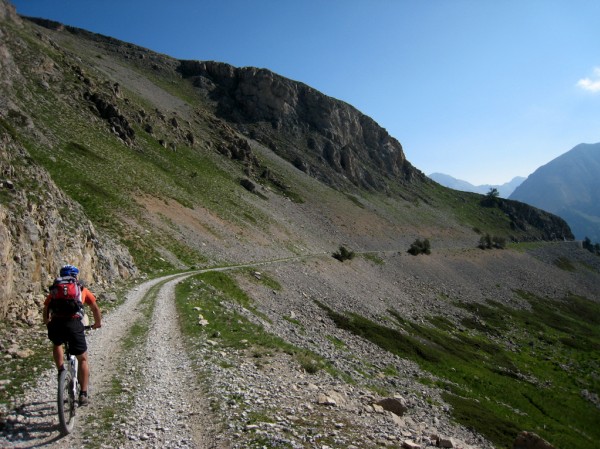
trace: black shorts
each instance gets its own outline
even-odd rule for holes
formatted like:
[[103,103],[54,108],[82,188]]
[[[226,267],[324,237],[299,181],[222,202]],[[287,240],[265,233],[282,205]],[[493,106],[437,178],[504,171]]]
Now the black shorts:
[[87,351],[87,347],[83,324],[81,320],[76,319],[62,320],[54,319],[47,324],[48,332],[48,338],[52,341],[54,345],[60,345],[68,341],[70,353],[73,355],[80,355]]

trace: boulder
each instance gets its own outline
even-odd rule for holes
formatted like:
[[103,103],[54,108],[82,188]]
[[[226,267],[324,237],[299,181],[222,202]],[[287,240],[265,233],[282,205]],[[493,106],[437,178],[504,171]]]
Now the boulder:
[[536,434],[532,432],[523,431],[518,435],[513,444],[513,449],[557,449],[545,440]]
[[246,178],[245,178],[241,180],[240,181],[240,185],[250,192],[254,193],[256,190],[256,186],[253,182]]
[[398,416],[402,416],[406,413],[407,409],[402,400],[398,398],[386,398],[377,402],[376,405],[380,406],[385,410],[393,413]]
[[457,441],[452,438],[440,437],[437,441],[438,446],[444,448],[453,448],[458,447]]
[[325,393],[320,393],[317,400],[318,404],[322,405],[339,406],[344,406],[347,402],[346,398],[343,394],[338,392],[334,390],[330,390]]

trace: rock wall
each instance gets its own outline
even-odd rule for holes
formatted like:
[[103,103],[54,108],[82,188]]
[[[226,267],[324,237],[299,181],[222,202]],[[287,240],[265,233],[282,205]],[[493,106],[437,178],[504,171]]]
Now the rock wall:
[[54,184],[46,170],[33,162],[24,148],[12,138],[10,128],[2,118],[0,109],[0,277],[0,320],[18,320],[31,324],[39,321],[42,304],[48,287],[62,265],[68,263],[77,265],[81,271],[81,279],[92,287],[97,294],[107,291],[115,281],[129,278],[137,274],[137,270],[128,251],[97,231],[87,218],[79,205],[68,197]]
[[[198,88],[207,92],[209,97],[218,103],[218,115],[243,126],[264,125],[252,129],[259,141],[266,136],[277,140],[284,136],[294,143],[283,148],[274,144],[268,146],[298,167],[335,185],[335,178],[345,177],[357,186],[382,190],[387,179],[403,183],[426,180],[424,175],[406,160],[401,144],[370,118],[348,104],[327,96],[304,84],[280,76],[268,70],[250,67],[238,68],[222,63],[207,61],[181,61],[178,71]],[[329,167],[329,172],[323,172],[323,167]]]

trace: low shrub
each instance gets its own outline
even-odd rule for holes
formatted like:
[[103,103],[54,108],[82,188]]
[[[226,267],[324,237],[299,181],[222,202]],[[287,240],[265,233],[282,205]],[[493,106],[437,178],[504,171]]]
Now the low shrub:
[[343,246],[340,246],[338,252],[333,253],[332,256],[333,257],[341,262],[343,262],[346,260],[350,260],[354,258],[355,257],[355,253],[354,252],[349,250]]
[[478,246],[481,249],[504,249],[506,246],[506,240],[504,237],[492,236],[488,233],[487,233],[481,237]]
[[413,255],[425,254],[429,255],[431,252],[431,247],[430,242],[427,238],[423,240],[417,239],[411,245],[407,252]]

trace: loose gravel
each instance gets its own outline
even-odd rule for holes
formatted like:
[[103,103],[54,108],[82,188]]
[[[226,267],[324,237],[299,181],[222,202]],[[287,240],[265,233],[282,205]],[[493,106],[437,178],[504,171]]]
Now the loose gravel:
[[[139,416],[141,408],[166,411],[170,413],[189,410],[191,406],[182,397],[189,393],[189,374],[182,369],[186,362],[185,351],[175,345],[178,340],[174,306],[172,302],[173,283],[166,283],[158,293],[156,301],[161,305],[155,308],[156,313],[164,314],[163,306],[170,310],[168,319],[163,316],[153,318],[149,342],[144,350],[125,353],[122,349],[122,344],[134,324],[144,319],[141,309],[141,303],[153,286],[171,278],[176,282],[183,277],[174,275],[148,281],[131,291],[122,305],[103,319],[103,327],[88,334],[88,340],[91,375],[90,384],[90,406],[78,409],[76,426],[72,434],[62,438],[58,430],[58,419],[56,413],[56,372],[54,368],[44,371],[40,376],[38,384],[18,400],[18,404],[6,419],[5,428],[0,435],[0,448],[31,448],[40,446],[58,449],[97,446],[114,448],[122,433],[133,438],[121,447],[135,447],[135,441],[156,434],[156,420],[149,423],[147,431],[140,431],[138,423],[143,419],[152,419],[146,412]],[[121,399],[138,395],[137,386],[161,382],[151,393],[147,390],[142,393],[147,400],[137,401],[133,412],[123,408],[126,413],[125,418],[131,418],[123,428],[101,429],[101,417],[106,410],[114,406],[114,396],[110,393],[116,376],[131,374],[131,367],[139,367],[145,376],[137,383],[125,387]],[[163,437],[157,441],[194,440],[191,436],[179,438],[185,428],[195,428],[188,423],[184,426],[177,426],[171,415],[166,415],[170,424],[162,426]],[[177,400],[170,400],[172,404],[179,401],[180,407],[169,407],[169,398],[177,393]],[[189,445],[184,447],[214,447],[209,445]],[[115,423],[125,417],[115,417]],[[203,433],[196,431],[195,438]],[[199,403],[191,401],[196,408]],[[135,375],[129,378],[140,380]]]

